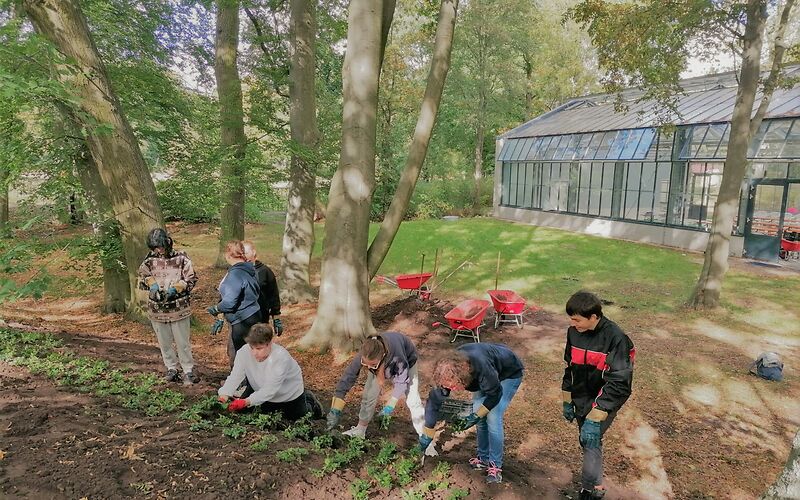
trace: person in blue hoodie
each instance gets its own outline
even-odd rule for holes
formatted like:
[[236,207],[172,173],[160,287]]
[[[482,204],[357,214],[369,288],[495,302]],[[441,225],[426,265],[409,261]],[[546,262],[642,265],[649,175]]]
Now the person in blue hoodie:
[[236,352],[246,344],[245,338],[253,325],[261,322],[260,306],[258,302],[260,291],[255,268],[253,263],[247,261],[243,241],[234,240],[227,243],[225,248],[224,256],[230,267],[227,273],[219,284],[220,302],[208,308],[208,313],[217,318],[210,333],[214,335],[221,331],[223,326],[223,318],[229,322],[231,329],[228,353],[231,366],[233,366]]
[[477,425],[477,455],[468,462],[473,469],[487,471],[487,483],[501,483],[504,445],[503,415],[521,383],[524,367],[519,357],[504,344],[476,343],[461,346],[456,350],[448,352],[436,361],[433,372],[434,385],[430,391],[425,410],[425,426],[419,438],[420,451],[424,451],[431,445],[442,404],[452,391],[468,391],[472,392],[473,412],[459,420],[457,431],[462,431]]

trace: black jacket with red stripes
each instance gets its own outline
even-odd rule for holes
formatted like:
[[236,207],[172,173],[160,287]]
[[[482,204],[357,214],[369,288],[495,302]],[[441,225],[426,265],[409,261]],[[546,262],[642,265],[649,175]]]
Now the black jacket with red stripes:
[[562,390],[571,393],[577,414],[584,417],[595,407],[606,412],[618,410],[626,401],[631,394],[634,351],[633,341],[612,321],[602,316],[594,330],[579,332],[572,326],[568,329],[564,358],[567,364],[562,383]]

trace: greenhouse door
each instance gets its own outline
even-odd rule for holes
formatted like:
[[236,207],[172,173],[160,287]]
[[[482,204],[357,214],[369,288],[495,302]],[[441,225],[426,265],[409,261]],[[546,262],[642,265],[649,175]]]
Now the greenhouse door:
[[749,258],[763,260],[774,261],[778,259],[781,241],[781,237],[787,193],[789,184],[786,180],[764,180],[750,185],[747,215],[744,236],[744,256]]

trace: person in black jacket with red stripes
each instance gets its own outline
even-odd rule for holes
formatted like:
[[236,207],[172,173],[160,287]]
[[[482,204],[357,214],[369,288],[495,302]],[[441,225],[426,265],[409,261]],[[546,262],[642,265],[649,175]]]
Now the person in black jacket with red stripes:
[[579,431],[579,442],[583,450],[583,460],[580,499],[601,499],[605,492],[602,482],[602,437],[610,426],[619,410],[631,394],[634,351],[633,343],[617,324],[603,316],[601,301],[596,295],[583,290],[572,295],[566,305],[566,311],[570,319],[564,356],[566,366],[562,383],[563,403],[563,417],[570,422],[577,420]]

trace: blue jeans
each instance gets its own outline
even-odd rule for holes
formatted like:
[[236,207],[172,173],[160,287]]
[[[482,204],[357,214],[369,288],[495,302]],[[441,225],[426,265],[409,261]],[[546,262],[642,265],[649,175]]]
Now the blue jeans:
[[[507,379],[500,382],[502,389],[502,396],[497,405],[488,413],[487,417],[477,424],[477,454],[479,459],[485,462],[492,462],[497,468],[502,468],[504,444],[503,416],[511,400],[517,391],[522,381],[522,377],[513,379]],[[485,399],[485,395],[481,391],[473,392],[473,411],[477,412]]]

